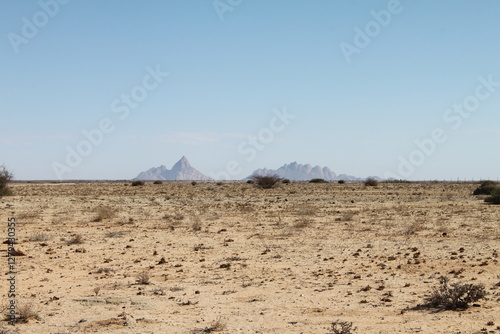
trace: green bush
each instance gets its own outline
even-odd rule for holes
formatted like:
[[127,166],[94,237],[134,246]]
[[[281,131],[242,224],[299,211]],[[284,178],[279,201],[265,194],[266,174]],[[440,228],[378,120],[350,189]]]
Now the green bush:
[[245,183],[249,184],[253,184],[256,182],[253,180],[247,180],[247,182]]
[[313,179],[312,179],[308,182],[311,183],[327,183],[327,181],[321,178],[315,178]]
[[0,166],[0,197],[4,196],[8,196],[12,195],[12,191],[11,190],[8,186],[9,182],[11,181],[13,176],[5,167],[6,166],[2,166],[1,168]]
[[439,307],[450,310],[463,309],[468,308],[470,303],[478,301],[486,296],[486,291],[484,285],[480,284],[465,284],[455,283],[449,284],[449,279],[446,277],[440,277],[440,286],[433,290],[429,297],[426,297],[427,305],[433,307]]
[[159,184],[163,184],[163,182],[159,180],[155,181],[154,180],[153,184],[158,185]]
[[135,180],[137,181],[133,181],[131,185],[134,186],[142,186],[146,183],[145,182],[140,180]]
[[338,184],[345,184],[346,181],[344,180],[340,180],[339,179]]
[[8,187],[4,187],[6,188],[0,188],[0,198],[4,196],[12,196],[13,194],[12,190]]
[[485,199],[485,203],[486,202],[494,204],[500,204],[500,187],[497,187],[496,189],[491,192],[491,196],[490,196]]
[[283,178],[282,183],[286,184],[290,184],[291,182],[292,181],[288,179],[284,179]]
[[498,183],[497,183],[493,181],[482,181],[479,187],[474,190],[473,195],[491,195],[493,191],[499,187]]

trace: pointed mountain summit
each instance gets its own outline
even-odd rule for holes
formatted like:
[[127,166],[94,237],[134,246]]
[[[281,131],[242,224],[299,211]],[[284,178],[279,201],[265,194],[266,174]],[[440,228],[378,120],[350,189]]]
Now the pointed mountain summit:
[[165,166],[155,167],[141,173],[133,180],[179,180],[188,180],[205,181],[213,179],[203,174],[195,168],[191,166],[187,158],[184,155],[172,168],[171,170],[167,169]]
[[173,167],[172,170],[182,170],[188,168],[192,168],[188,160],[184,155]]

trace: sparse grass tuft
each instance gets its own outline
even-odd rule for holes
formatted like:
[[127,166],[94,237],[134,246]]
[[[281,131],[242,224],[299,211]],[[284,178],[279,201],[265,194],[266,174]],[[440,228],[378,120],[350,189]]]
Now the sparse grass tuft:
[[214,323],[207,327],[201,329],[197,329],[192,331],[193,334],[206,333],[220,332],[225,330],[226,329],[226,325],[223,323],[221,319],[217,319]]
[[192,218],[192,226],[191,224],[192,230],[196,232],[201,231],[202,227],[202,224],[201,219],[197,216],[196,216]]
[[93,219],[93,222],[100,222],[104,220],[110,219],[114,217],[116,213],[116,211],[115,209],[108,206],[103,206],[98,208],[97,209],[97,217]]
[[254,175],[250,178],[254,181],[255,181],[256,185],[262,189],[270,189],[276,186],[279,181],[283,180],[277,175]]
[[298,218],[293,225],[294,228],[300,229],[308,227],[312,225],[313,221],[312,219],[304,217],[300,217],[302,218]]
[[442,276],[440,279],[440,286],[434,289],[429,297],[426,298],[427,306],[434,307],[440,307],[448,310],[465,309],[469,308],[469,304],[477,301],[485,297],[486,293],[484,285],[480,284],[465,284],[455,283],[449,284],[449,278]]
[[18,330],[16,329],[8,329],[1,327],[0,328],[0,334],[17,334],[18,332]]
[[83,239],[82,235],[78,234],[71,239],[66,243],[69,245],[81,244],[84,243],[84,239]]
[[112,231],[114,232],[110,232],[106,234],[106,238],[119,238],[124,236],[124,232],[120,231]]
[[403,231],[403,234],[409,236],[414,235],[418,232],[424,230],[425,221],[422,219],[415,219],[408,224]]
[[34,234],[29,238],[30,241],[35,242],[44,242],[50,240],[50,236],[47,234],[42,232],[38,232]]

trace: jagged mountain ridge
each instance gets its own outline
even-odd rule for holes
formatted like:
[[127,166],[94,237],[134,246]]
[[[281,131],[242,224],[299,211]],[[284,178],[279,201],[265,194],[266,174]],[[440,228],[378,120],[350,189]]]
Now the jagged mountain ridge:
[[[345,174],[336,175],[329,167],[312,166],[308,164],[303,165],[293,161],[292,163],[283,165],[283,166],[275,170],[271,169],[263,168],[255,170],[247,179],[248,179],[255,175],[270,175],[274,174],[286,179],[289,179],[295,181],[307,181],[315,178],[319,178],[328,181],[342,180],[349,181],[360,181],[365,179]],[[373,178],[380,180],[377,176]]]
[[170,170],[165,166],[163,165],[159,167],[154,167],[140,173],[134,180],[159,180],[172,181],[174,180],[179,181],[183,180],[196,181],[208,181],[213,179],[205,175],[190,165],[188,160],[184,155]]
[[275,174],[283,178],[299,181],[304,181],[309,180],[315,178],[321,178],[325,180],[331,181],[336,179],[336,174],[327,167],[323,167],[317,166],[314,167],[309,164],[298,164],[297,162],[293,162],[289,164],[286,164],[278,169],[274,170],[265,168],[258,169],[253,172],[252,175],[264,175]]

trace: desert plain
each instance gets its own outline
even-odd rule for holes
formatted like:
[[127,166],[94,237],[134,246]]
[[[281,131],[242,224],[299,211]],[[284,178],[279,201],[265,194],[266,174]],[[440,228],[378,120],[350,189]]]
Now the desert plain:
[[[7,221],[14,216],[16,220],[17,252],[16,303],[28,313],[27,321],[11,326],[2,318],[0,333],[333,333],[332,323],[338,320],[352,323],[352,333],[451,333],[455,334],[500,333],[500,206],[487,204],[472,193],[477,183],[382,183],[372,188],[360,183],[320,183],[294,182],[271,189],[261,189],[243,182],[168,182],[132,187],[130,182],[70,183],[12,183],[13,195],[0,199],[3,240],[7,239]],[[488,295],[466,309],[451,310],[425,306],[425,299],[439,284],[441,276],[449,277],[450,282],[483,284]],[[4,243],[0,266],[5,277],[0,284],[3,312],[9,306],[7,248]]]

